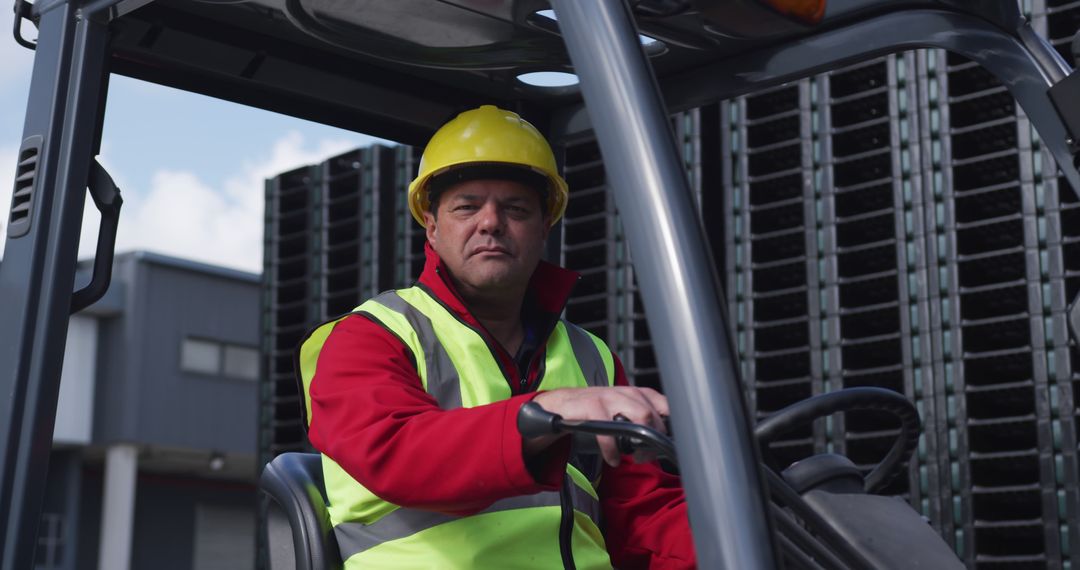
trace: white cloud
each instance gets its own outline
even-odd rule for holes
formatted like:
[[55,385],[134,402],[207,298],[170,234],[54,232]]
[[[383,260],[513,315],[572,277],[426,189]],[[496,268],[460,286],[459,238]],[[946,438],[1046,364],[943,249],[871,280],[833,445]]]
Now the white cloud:
[[[355,146],[353,141],[341,139],[323,140],[308,146],[299,132],[291,132],[273,144],[268,155],[241,163],[239,171],[228,177],[218,189],[203,180],[195,173],[182,170],[161,170],[155,173],[148,192],[121,190],[125,199],[117,240],[117,251],[142,249],[253,272],[262,272],[264,180],[296,167],[320,162]],[[80,255],[91,255],[93,242],[87,239],[88,224],[98,224],[95,214],[85,219]]]
[[[120,170],[103,160],[105,167],[112,173],[124,199],[117,236],[116,251],[149,250],[164,254],[259,273],[262,267],[264,181],[283,172],[305,165],[317,163],[356,146],[355,140],[327,139],[308,145],[300,133],[294,131],[277,140],[263,157],[241,162],[237,172],[229,176],[217,188],[189,170],[161,169],[154,174],[148,190],[128,187]],[[80,236],[79,257],[85,259],[94,255],[100,218],[88,195]],[[10,202],[17,147],[0,147],[0,202],[3,206],[5,224]],[[6,236],[6,228],[0,228],[0,236]],[[0,240],[0,258],[3,254],[3,244]]]
[[[29,71],[33,57],[33,51],[18,45],[15,41],[13,35],[9,32],[12,28],[14,15],[13,11],[9,8],[10,4],[5,4],[4,9],[0,9],[0,30],[5,32],[0,38],[0,85],[10,85],[11,82],[28,83]],[[23,37],[32,40],[37,36],[33,25],[23,21]]]

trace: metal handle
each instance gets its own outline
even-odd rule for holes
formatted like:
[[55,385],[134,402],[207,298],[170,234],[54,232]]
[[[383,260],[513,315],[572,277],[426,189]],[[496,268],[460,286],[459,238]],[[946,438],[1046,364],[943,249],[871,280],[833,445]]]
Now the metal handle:
[[33,5],[23,0],[16,0],[14,6],[14,14],[13,33],[16,43],[31,50],[36,50],[36,43],[29,41],[22,37],[21,30],[21,24],[24,19],[33,21],[32,14],[32,9]]
[[91,197],[96,207],[101,214],[101,220],[95,254],[92,277],[90,283],[73,293],[70,312],[73,314],[89,306],[101,298],[107,290],[111,281],[115,241],[121,207],[123,202],[119,190],[109,174],[97,161],[93,160],[90,166],[88,185]]
[[641,447],[653,450],[677,464],[677,456],[674,442],[667,436],[647,426],[627,421],[568,420],[559,415],[545,410],[536,402],[527,402],[520,408],[517,419],[517,427],[522,436],[528,438],[560,433],[585,434],[615,437],[621,453],[632,453]]

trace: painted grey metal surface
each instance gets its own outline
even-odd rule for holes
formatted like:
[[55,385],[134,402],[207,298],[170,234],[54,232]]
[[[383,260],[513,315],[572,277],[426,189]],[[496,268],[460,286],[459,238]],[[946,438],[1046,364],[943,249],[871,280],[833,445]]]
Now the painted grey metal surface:
[[7,570],[29,568],[33,559],[54,421],[65,335],[74,282],[76,256],[90,160],[96,147],[105,74],[104,69],[106,28],[88,18],[77,19],[75,5],[55,3],[40,8],[39,41],[35,58],[24,137],[43,136],[43,142],[31,229],[23,236],[7,241],[4,264],[0,268],[0,320],[4,325],[0,332],[0,418],[0,527],[4,546],[0,568]]
[[758,460],[720,306],[720,291],[685,175],[675,147],[666,112],[625,3],[619,0],[584,2],[557,0],[552,1],[584,94],[616,195],[638,270],[638,277],[656,348],[677,435],[699,565],[704,568],[773,568],[775,563]]

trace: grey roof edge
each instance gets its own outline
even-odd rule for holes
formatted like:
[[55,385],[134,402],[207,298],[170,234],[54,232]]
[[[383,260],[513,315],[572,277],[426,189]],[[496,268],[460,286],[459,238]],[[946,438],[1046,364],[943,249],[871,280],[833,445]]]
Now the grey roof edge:
[[[163,266],[190,272],[197,273],[256,284],[261,283],[261,274],[249,272],[178,257],[171,256],[146,250],[137,250],[115,254],[114,264],[122,261],[129,260]],[[84,259],[79,262],[79,270],[90,270],[94,259]]]

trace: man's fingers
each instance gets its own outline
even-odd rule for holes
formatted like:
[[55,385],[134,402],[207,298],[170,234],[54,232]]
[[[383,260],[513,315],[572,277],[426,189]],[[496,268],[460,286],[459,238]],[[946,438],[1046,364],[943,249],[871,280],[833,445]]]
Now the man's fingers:
[[662,394],[651,388],[640,388],[639,390],[643,396],[647,399],[660,416],[669,416],[670,414],[669,406],[667,398]]
[[597,436],[597,443],[604,461],[612,467],[617,467],[621,461],[621,456],[616,444],[614,438],[607,436]]
[[621,413],[636,423],[650,427],[662,433],[667,433],[663,422],[662,415],[667,415],[667,402],[665,397],[654,390],[646,388],[630,388],[622,393],[629,399],[628,405],[632,407]]

